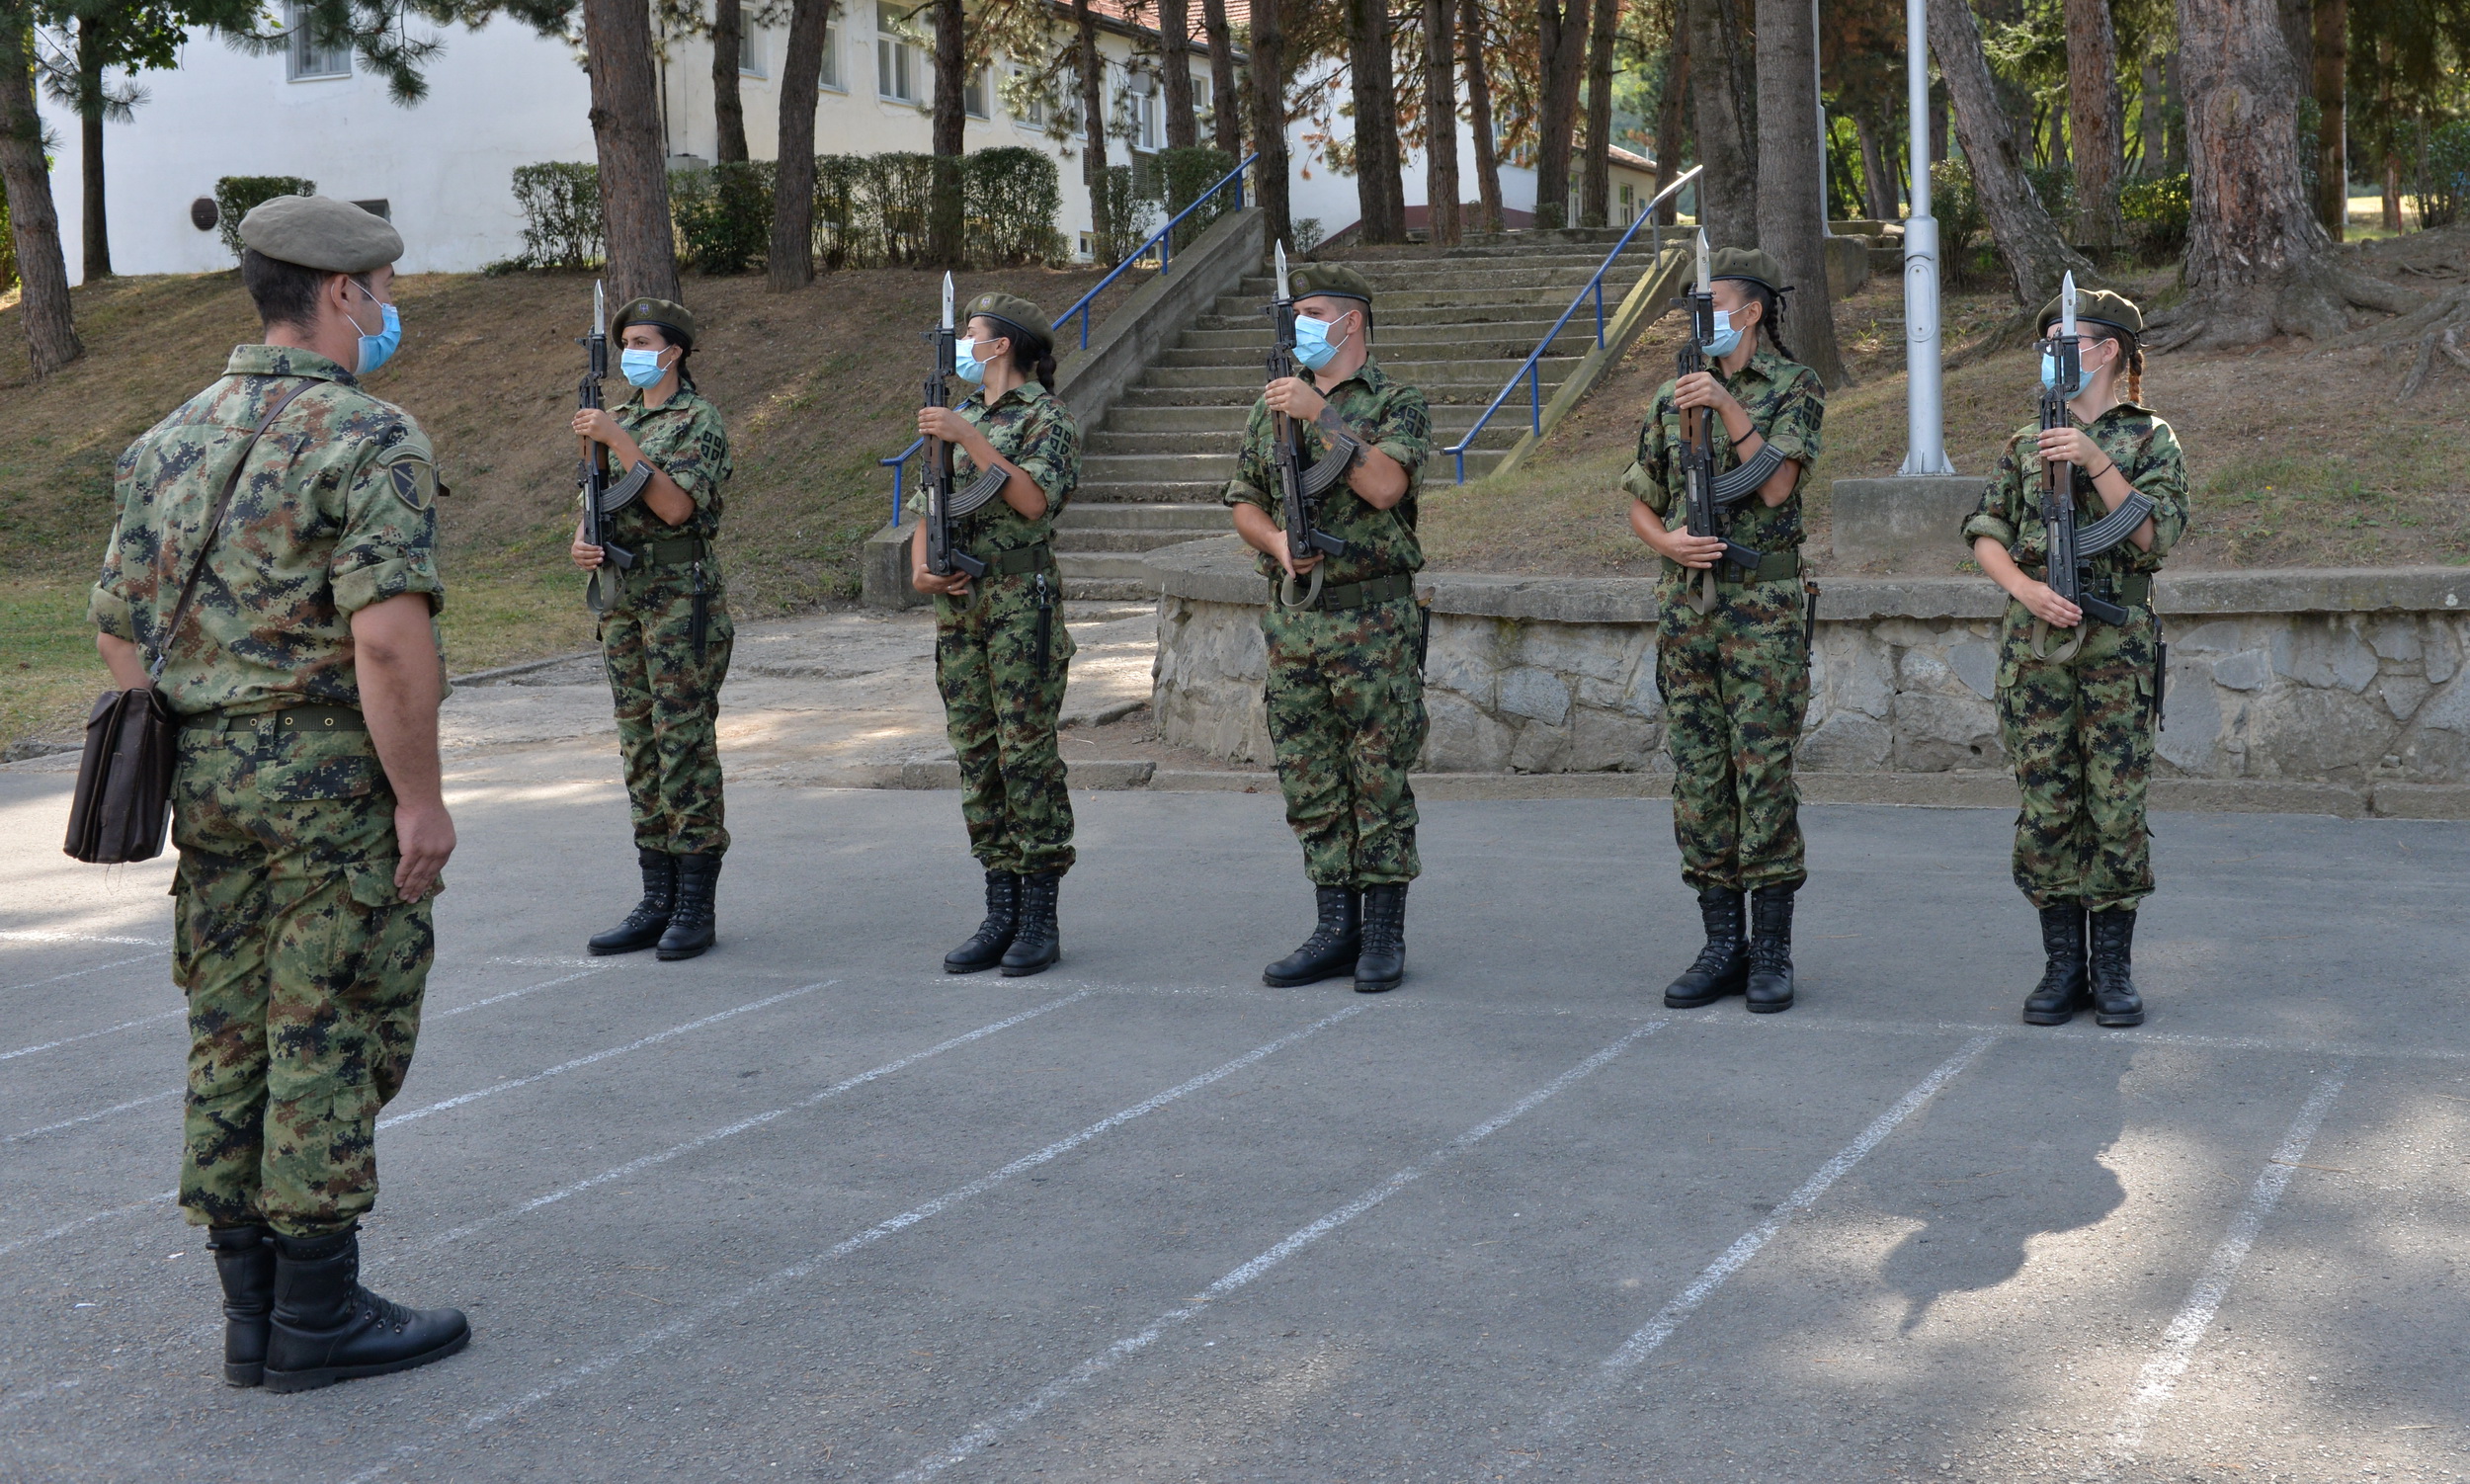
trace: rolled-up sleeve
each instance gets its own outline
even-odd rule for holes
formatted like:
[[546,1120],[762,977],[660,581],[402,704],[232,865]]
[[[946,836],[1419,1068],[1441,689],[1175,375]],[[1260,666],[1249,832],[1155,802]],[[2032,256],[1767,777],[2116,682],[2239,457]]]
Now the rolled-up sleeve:
[[2020,533],[2019,515],[2023,475],[2017,452],[2019,441],[2012,440],[1995,472],[1985,485],[1979,504],[1963,523],[1959,534],[1968,549],[1976,539],[1987,536],[2004,547],[2014,547]]
[[1231,506],[1249,504],[1275,513],[1275,503],[1269,491],[1275,479],[1270,460],[1271,419],[1266,402],[1256,402],[1247,423],[1235,476],[1229,480],[1221,495],[1222,503]]
[[2157,419],[2136,462],[2131,481],[2135,489],[2155,502],[2153,542],[2146,556],[2155,561],[2166,555],[2184,535],[2190,520],[2187,483],[2182,450],[2171,425]]
[[1382,409],[1377,426],[1373,431],[1372,446],[1405,468],[1412,478],[1434,453],[1428,400],[1420,388],[1398,387]]
[[433,613],[444,608],[444,586],[437,567],[434,468],[418,456],[371,457],[366,459],[347,486],[343,531],[334,547],[328,569],[336,610],[347,616],[382,601],[409,593],[428,595]]
[[1760,431],[1765,444],[1808,469],[1820,455],[1825,408],[1823,385],[1814,371],[1800,367]]
[[1639,431],[1634,458],[1622,477],[1621,488],[1660,517],[1668,514],[1672,502],[1669,487],[1671,451],[1666,432],[1670,390],[1669,385],[1657,395]]

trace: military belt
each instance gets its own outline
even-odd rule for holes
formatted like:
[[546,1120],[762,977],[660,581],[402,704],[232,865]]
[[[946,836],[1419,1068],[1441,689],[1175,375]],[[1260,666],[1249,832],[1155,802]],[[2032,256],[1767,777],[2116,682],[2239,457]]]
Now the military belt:
[[[2153,577],[2152,573],[2128,573],[2096,578],[2089,590],[2096,596],[2110,600],[2130,608],[2149,608]],[[2046,566],[2021,567],[2026,575],[2038,580],[2046,580]]]
[[[1413,573],[1399,573],[1356,583],[1324,587],[1312,610],[1330,612],[1354,609],[1412,596],[1414,592]],[[1279,586],[1278,579],[1273,578],[1271,582],[1274,604]]]
[[1799,577],[1801,569],[1797,550],[1787,548],[1766,553],[1757,567],[1748,571],[1727,561],[1719,561],[1716,568],[1719,582],[1742,583],[1783,581]]
[[681,566],[708,560],[710,556],[710,543],[701,536],[685,536],[650,542],[638,547],[636,554],[639,561],[650,566]]
[[1041,542],[1029,546],[1004,551],[987,558],[988,575],[1016,575],[1051,569],[1055,566],[1052,549],[1047,543]]
[[369,729],[362,712],[354,707],[323,704],[310,704],[289,707],[270,712],[264,711],[238,713],[214,710],[184,718],[182,725],[212,731],[251,731],[270,718],[279,732],[365,732]]

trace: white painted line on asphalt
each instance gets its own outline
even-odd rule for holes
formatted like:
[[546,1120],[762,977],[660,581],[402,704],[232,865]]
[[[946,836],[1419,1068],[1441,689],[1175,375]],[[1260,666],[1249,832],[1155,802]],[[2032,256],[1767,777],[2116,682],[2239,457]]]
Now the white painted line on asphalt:
[[508,991],[476,1001],[436,1012],[434,1016],[424,1012],[423,1021],[451,1018],[470,1011],[528,995],[537,991],[566,984],[590,977],[600,969],[595,965],[561,977]]
[[[501,1406],[466,1416],[450,1430],[453,1436],[466,1436],[491,1428],[550,1398],[602,1374],[660,1344],[700,1327],[704,1323],[806,1277],[821,1266],[871,1245],[1009,1182],[1127,1123],[1178,1101],[1370,1008],[1359,1002],[1124,1109],[966,1184],[858,1233],[827,1250],[777,1271],[725,1296],[573,1367],[560,1370],[555,1379]],[[343,1484],[366,1484],[423,1449],[418,1444],[397,1447],[394,1457],[349,1478]]]
[[1463,1132],[1416,1165],[1402,1169],[1355,1199],[1328,1212],[1222,1277],[1183,1305],[1166,1311],[1139,1333],[1119,1340],[1049,1383],[1010,1410],[971,1429],[950,1447],[923,1458],[895,1478],[894,1484],[927,1480],[983,1450],[1059,1400],[1091,1384],[1115,1366],[1149,1349],[1169,1330],[1205,1311],[1208,1305],[1239,1290],[1288,1258],[1368,1211],[1619,1056],[1635,1041],[1669,1023],[1658,1019],[1639,1026],[1488,1119]]
[[164,948],[170,946],[170,941],[122,936],[95,935],[32,930],[0,930],[0,942],[66,943],[85,943],[141,946]]
[[2165,1332],[2162,1345],[2140,1370],[2134,1390],[2111,1439],[2123,1461],[2138,1452],[2152,1418],[2171,1400],[2178,1378],[2189,1366],[2192,1353],[2209,1328],[2268,1215],[2276,1205],[2352,1069],[2345,1062],[2327,1071],[2293,1119],[2278,1150],[2264,1164],[2247,1199],[2208,1259],[2182,1308]]
[[174,1190],[161,1193],[138,1201],[81,1217],[39,1234],[0,1246],[0,1258],[19,1250],[50,1241],[91,1224],[117,1216],[138,1212],[156,1205],[168,1203],[177,1199],[178,1192]]
[[157,960],[161,955],[152,952],[22,983],[0,987],[0,993],[7,993],[60,982],[111,969],[137,963]]
[[586,958],[550,956],[496,955],[482,961],[494,965],[536,967],[581,967],[594,968],[626,966],[620,957]]
[[185,1008],[130,1020],[98,1030],[0,1053],[0,1062],[48,1050],[187,1015]]
[[0,1145],[13,1144],[181,1096],[182,1090],[176,1088],[125,1102],[112,1107],[26,1130],[0,1138]]
[[822,989],[838,981],[822,981],[767,997],[647,1035],[627,1043],[587,1054],[525,1077],[510,1079],[405,1113],[378,1119],[375,1128],[379,1131],[504,1092],[519,1089],[728,1020]]
[[[1984,1033],[1973,1038],[1914,1086],[1781,1202],[1761,1223],[1746,1232],[1601,1364],[1596,1375],[1574,1396],[1548,1412],[1537,1430],[1545,1443],[1565,1432],[1585,1409],[1605,1399],[1734,1275],[1749,1264],[1797,1214],[1821,1198],[1827,1191],[2001,1037]],[[1504,1466],[1513,1471],[1529,1466],[1539,1452],[1512,1453]]]
[[425,1249],[466,1238],[486,1228],[566,1199],[600,1186],[619,1180],[834,1098],[929,1058],[1005,1031],[1091,996],[1087,989],[968,1031],[831,1085],[795,1103],[755,1115],[544,1194],[515,1207],[431,1237],[417,1245]]

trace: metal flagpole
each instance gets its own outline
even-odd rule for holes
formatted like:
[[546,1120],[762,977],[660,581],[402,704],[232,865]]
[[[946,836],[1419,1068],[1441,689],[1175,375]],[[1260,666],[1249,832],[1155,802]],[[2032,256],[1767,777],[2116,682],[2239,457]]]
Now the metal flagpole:
[[1931,214],[1929,56],[1926,0],[1906,0],[1909,130],[1911,138],[1911,207],[1905,226],[1905,294],[1908,377],[1908,453],[1899,472],[1906,475],[1950,474],[1955,472],[1944,452],[1941,376],[1937,223]]

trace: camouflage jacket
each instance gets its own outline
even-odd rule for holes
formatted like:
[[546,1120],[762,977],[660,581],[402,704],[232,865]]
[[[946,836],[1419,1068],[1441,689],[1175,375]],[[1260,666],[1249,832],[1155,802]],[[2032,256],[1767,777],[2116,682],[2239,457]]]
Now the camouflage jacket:
[[[1023,516],[999,495],[956,523],[955,545],[978,559],[1050,541],[1054,523],[1078,487],[1081,460],[1079,428],[1070,410],[1034,378],[1006,392],[990,407],[981,386],[954,409],[987,437],[1000,455],[1023,469],[1047,497],[1046,511],[1034,521]],[[954,446],[954,492],[964,489],[980,471],[966,453]],[[907,502],[908,512],[922,517],[926,512],[927,496],[923,481]]]
[[[359,704],[350,617],[363,608],[407,593],[427,594],[433,613],[444,601],[435,555],[438,483],[430,441],[407,412],[368,394],[345,369],[311,351],[248,344],[234,349],[224,375],[135,441],[121,457],[116,474],[118,517],[89,612],[99,629],[136,643],[151,661],[168,641],[171,653],[158,684],[171,710],[184,716],[217,708],[248,712],[305,703]],[[252,450],[180,635],[164,633],[234,455],[269,408],[305,377],[317,383],[299,395]]]
[[[2188,511],[2183,453],[2171,426],[2140,405],[2122,402],[2088,425],[2072,418],[2116,464],[2134,488],[2156,502],[2154,541],[2149,552],[2128,540],[2089,560],[2097,576],[2156,571],[2187,527]],[[2002,542],[2020,565],[2037,568],[2046,562],[2046,530],[2042,517],[2041,466],[2036,440],[2040,430],[2037,418],[2013,435],[1979,506],[1960,528],[1966,545],[1984,535]],[[2101,518],[2109,509],[2086,470],[2073,470],[2073,489],[2080,528]]]
[[[1395,506],[1383,511],[1363,500],[1344,477],[1322,494],[1312,517],[1316,528],[1347,542],[1347,551],[1325,562],[1326,582],[1338,586],[1420,569],[1425,563],[1415,532],[1422,466],[1434,450],[1427,399],[1421,389],[1390,379],[1376,361],[1368,361],[1352,378],[1322,387],[1312,371],[1299,370],[1300,376],[1320,390],[1355,436],[1403,465],[1408,474],[1408,490]],[[1255,403],[1246,427],[1236,475],[1223,491],[1224,504],[1254,504],[1283,524],[1275,453],[1275,418],[1264,399]],[[1308,470],[1326,453],[1327,439],[1317,424],[1302,424],[1301,467]],[[1279,577],[1283,570],[1276,558],[1262,552],[1257,564],[1264,577]]]
[[[1716,370],[1719,381],[1742,403],[1763,440],[1802,467],[1802,481],[1782,504],[1770,507],[1754,494],[1729,512],[1722,532],[1733,540],[1764,553],[1803,545],[1802,493],[1809,469],[1820,454],[1826,393],[1817,373],[1762,344],[1739,372],[1728,376]],[[1639,432],[1635,457],[1620,486],[1673,527],[1682,523],[1679,453],[1685,444],[1682,412],[1674,405],[1675,380],[1660,386]],[[1722,419],[1709,413],[1713,472],[1720,474],[1740,464]],[[1668,602],[1687,585],[1686,569],[1668,560],[1661,563]]]
[[[669,476],[694,503],[694,513],[683,523],[671,527],[639,499],[613,515],[608,522],[610,538],[625,548],[686,536],[700,536],[708,540],[716,535],[723,510],[723,489],[734,471],[727,433],[717,407],[684,386],[657,409],[645,406],[639,391],[611,415],[637,442],[645,458]],[[612,469],[612,477],[622,477],[623,470]]]

